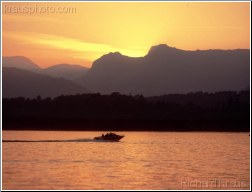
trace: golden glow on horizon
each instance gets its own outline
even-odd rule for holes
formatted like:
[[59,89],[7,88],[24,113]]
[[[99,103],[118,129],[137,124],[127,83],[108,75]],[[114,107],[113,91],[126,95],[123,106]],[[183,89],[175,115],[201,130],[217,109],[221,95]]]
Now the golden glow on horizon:
[[123,49],[114,47],[110,45],[102,44],[97,44],[93,43],[83,42],[81,40],[71,39],[55,36],[56,37],[48,38],[35,38],[33,39],[33,43],[34,43],[51,46],[52,47],[60,49],[71,50],[79,52],[83,52],[88,53],[89,57],[85,58],[85,56],[82,58],[94,60],[101,56],[101,54],[105,54],[109,52],[114,52],[118,51],[126,55],[129,55],[135,57],[140,56],[144,56],[145,52],[137,50],[129,49]]
[[[3,55],[7,56],[20,55],[25,56],[31,59],[42,67],[48,66],[59,63],[69,63],[90,66],[92,62],[101,56],[110,52],[118,51],[125,55],[137,57],[146,55],[151,46],[165,43],[171,46],[186,50],[205,49],[225,49],[250,48],[250,2],[137,2],[66,2],[52,3],[44,2],[34,3],[24,2],[17,3],[3,2]],[[36,6],[72,7],[76,7],[76,13],[35,13],[31,14],[25,13],[9,13],[4,10],[11,6]]]

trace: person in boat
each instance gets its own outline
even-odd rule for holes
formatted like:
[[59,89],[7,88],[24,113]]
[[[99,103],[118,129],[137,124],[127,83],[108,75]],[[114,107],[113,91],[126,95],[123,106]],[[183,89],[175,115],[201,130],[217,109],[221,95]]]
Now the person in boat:
[[109,137],[113,136],[111,137],[118,136],[114,133],[110,132],[108,133],[104,134],[106,135],[102,134],[102,137]]

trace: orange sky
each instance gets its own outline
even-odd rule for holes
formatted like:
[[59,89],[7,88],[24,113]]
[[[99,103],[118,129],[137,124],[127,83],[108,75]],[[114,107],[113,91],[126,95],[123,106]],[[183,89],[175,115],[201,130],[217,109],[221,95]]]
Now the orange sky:
[[[250,48],[250,2],[189,2],[121,2],[78,2],[50,3],[46,2],[34,3],[2,3],[2,4],[3,13],[2,17],[3,29],[3,56],[9,56],[20,55],[25,56],[31,59],[41,67],[45,67],[60,63],[80,64],[81,65],[90,66],[94,60],[107,53],[118,51],[125,55],[136,57],[145,55],[151,46],[164,43],[174,47],[187,50],[204,49],[225,49]],[[75,9],[74,13],[56,13],[63,9],[66,10],[71,8]],[[35,9],[38,13],[33,13]]]

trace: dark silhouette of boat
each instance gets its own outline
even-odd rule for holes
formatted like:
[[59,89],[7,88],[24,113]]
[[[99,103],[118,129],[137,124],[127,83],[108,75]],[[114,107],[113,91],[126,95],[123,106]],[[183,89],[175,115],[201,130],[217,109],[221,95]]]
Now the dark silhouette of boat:
[[122,138],[126,136],[122,135],[118,135],[114,133],[108,133],[104,135],[103,133],[102,136],[94,137],[94,140],[109,141],[118,141],[122,139]]

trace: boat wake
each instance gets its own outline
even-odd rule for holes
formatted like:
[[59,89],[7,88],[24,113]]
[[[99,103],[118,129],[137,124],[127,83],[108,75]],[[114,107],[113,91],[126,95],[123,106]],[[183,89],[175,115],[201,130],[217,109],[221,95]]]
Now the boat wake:
[[81,139],[77,139],[63,140],[2,140],[2,142],[101,142],[103,141],[91,139],[85,138]]

